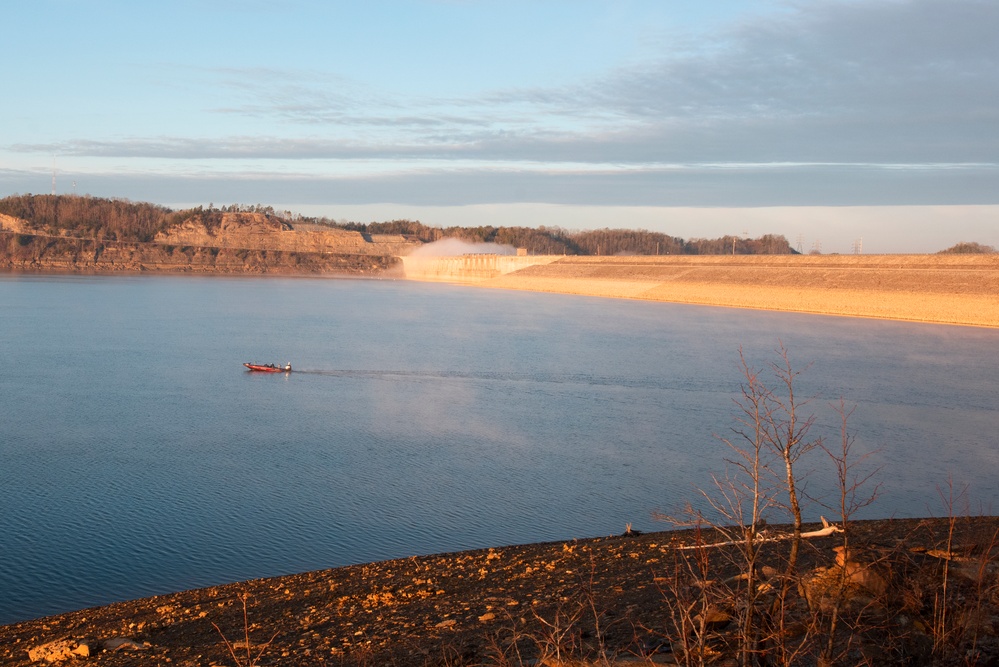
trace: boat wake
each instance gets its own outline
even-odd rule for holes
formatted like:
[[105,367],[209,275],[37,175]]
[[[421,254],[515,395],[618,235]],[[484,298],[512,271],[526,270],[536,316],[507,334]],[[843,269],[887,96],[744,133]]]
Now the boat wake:
[[295,369],[293,373],[332,377],[358,379],[390,380],[459,380],[535,384],[563,384],[629,387],[645,387],[659,380],[629,378],[618,376],[601,376],[589,374],[564,374],[537,372],[450,371],[435,371],[341,369]]

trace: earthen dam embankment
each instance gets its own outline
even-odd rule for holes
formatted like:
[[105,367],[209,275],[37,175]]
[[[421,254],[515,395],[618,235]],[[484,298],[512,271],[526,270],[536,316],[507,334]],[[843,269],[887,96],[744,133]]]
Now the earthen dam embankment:
[[991,327],[999,327],[999,254],[981,255],[884,255],[680,256],[586,257],[576,256],[510,257],[506,263],[499,258],[494,265],[483,256],[421,258],[418,266],[411,264],[412,258],[403,258],[407,278],[472,284],[483,287],[770,310]]

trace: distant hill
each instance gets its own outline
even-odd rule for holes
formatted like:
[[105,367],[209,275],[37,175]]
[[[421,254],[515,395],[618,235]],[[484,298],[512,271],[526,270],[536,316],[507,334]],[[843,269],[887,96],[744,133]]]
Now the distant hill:
[[399,237],[374,237],[354,231],[304,224],[298,228],[272,212],[241,210],[237,207],[174,211],[152,204],[89,197],[21,195],[0,200],[0,270],[110,272],[158,271],[220,273],[381,274],[398,265],[398,258],[421,244],[418,240]]
[[410,235],[428,243],[447,238],[454,238],[475,243],[487,242],[527,249],[532,254],[579,255],[592,256],[641,255],[797,254],[782,235],[765,235],[756,239],[728,236],[715,239],[695,239],[687,240],[662,233],[643,230],[609,229],[570,231],[557,227],[495,227],[491,226],[438,228],[428,226],[417,221],[397,220],[383,223],[342,223],[344,229],[353,229],[367,233],[396,233]]
[[784,236],[766,234],[756,239],[728,236],[715,239],[684,239],[646,230],[613,229],[570,231],[556,227],[451,227],[442,229],[411,220],[363,223],[278,215],[272,207],[234,205],[221,208],[201,207],[176,211],[154,204],[84,196],[10,195],[0,200],[0,225],[8,231],[54,236],[121,242],[171,242],[182,238],[197,245],[233,246],[241,234],[255,236],[253,248],[289,249],[284,245],[265,242],[265,236],[276,242],[283,232],[297,232],[300,250],[307,231],[315,242],[325,233],[329,253],[338,242],[344,243],[344,252],[367,252],[375,249],[363,244],[394,243],[403,244],[387,254],[404,254],[406,244],[430,243],[447,237],[473,242],[486,242],[524,248],[531,254],[584,255],[639,255],[796,254]]
[[[20,231],[56,236],[142,242],[152,241],[156,233],[180,222],[188,216],[188,212],[175,212],[164,207],[146,203],[136,203],[125,200],[70,196],[34,195],[12,195],[0,200],[0,213],[22,222]],[[10,226],[11,220],[5,226]]]

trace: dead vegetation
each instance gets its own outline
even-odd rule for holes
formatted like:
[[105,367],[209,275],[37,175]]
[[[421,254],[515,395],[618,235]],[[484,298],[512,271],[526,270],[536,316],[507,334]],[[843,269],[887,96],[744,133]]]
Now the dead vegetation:
[[[92,648],[85,664],[112,666],[242,664],[249,645],[257,665],[420,666],[625,665],[629,664],[738,665],[745,659],[749,664],[987,665],[999,660],[998,518],[955,516],[947,519],[852,521],[847,532],[849,551],[838,550],[844,534],[802,539],[796,576],[783,578],[790,550],[787,539],[761,540],[753,586],[743,567],[742,545],[709,546],[727,540],[731,533],[708,528],[603,538],[413,558],[227,585],[138,600],[0,627],[0,665],[32,665],[28,652],[62,639],[68,652],[83,642]],[[765,535],[776,538],[790,533],[790,526],[767,525]],[[236,660],[212,624],[233,641]],[[822,524],[803,524],[803,534],[823,529]],[[820,664],[823,653],[834,660]]]

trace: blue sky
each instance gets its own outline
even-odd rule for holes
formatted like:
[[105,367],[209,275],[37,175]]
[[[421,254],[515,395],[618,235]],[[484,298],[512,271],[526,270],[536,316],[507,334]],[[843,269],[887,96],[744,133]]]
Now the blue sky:
[[617,0],[449,0],[346,2],[235,0],[33,0],[4,7],[4,102],[0,107],[0,194],[50,191],[54,164],[59,192],[123,197],[169,205],[259,203],[300,213],[361,221],[413,218],[432,224],[647,228],[687,238],[779,232],[804,249],[849,253],[860,238],[865,252],[928,252],[968,239],[999,246],[999,3],[992,0]]

